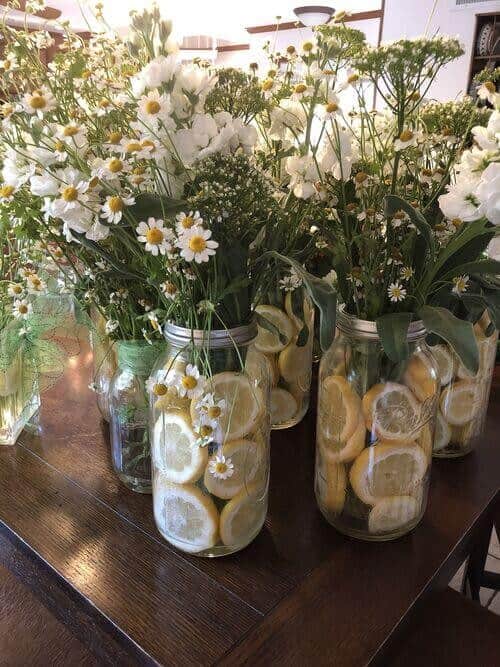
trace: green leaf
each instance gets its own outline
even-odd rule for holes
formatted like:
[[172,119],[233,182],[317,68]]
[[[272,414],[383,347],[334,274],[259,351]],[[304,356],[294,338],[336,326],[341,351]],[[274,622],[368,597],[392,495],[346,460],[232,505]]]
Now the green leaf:
[[455,351],[460,358],[467,369],[475,374],[479,371],[479,353],[472,323],[459,319],[446,309],[441,307],[434,307],[426,305],[420,309],[419,314],[428,332],[436,334],[446,341]]
[[470,275],[487,274],[495,276],[500,274],[500,262],[492,259],[485,259],[483,260],[468,262],[459,266],[457,266],[451,269],[440,278],[443,280],[451,280],[453,277],[461,275]]
[[409,348],[407,338],[408,328],[412,319],[412,313],[398,312],[400,313],[391,313],[378,317],[376,321],[377,331],[380,337],[383,349],[392,362],[397,363],[406,359],[409,355]]
[[258,326],[262,327],[271,333],[278,338],[281,344],[285,345],[289,342],[287,338],[279,329],[279,328],[261,314],[256,312],[255,315]]
[[329,348],[335,336],[336,310],[336,305],[337,297],[336,292],[331,285],[307,272],[300,263],[290,258],[284,256],[274,251],[271,251],[264,254],[261,259],[268,257],[272,257],[280,261],[293,267],[297,273],[302,279],[306,290],[312,300],[319,310],[320,316],[320,345],[322,350],[325,351]]
[[298,334],[296,342],[297,347],[304,347],[307,343],[309,339],[309,327],[305,323],[304,326],[303,326]]
[[435,243],[432,229],[421,212],[415,209],[407,202],[401,198],[395,195],[389,195],[385,197],[385,215],[389,217],[393,216],[397,211],[402,210],[409,215],[411,221],[419,231],[425,240],[432,257],[434,257],[435,251]]
[[130,207],[128,210],[138,222],[145,220],[149,217],[162,218],[172,215],[181,211],[187,207],[184,201],[163,196],[146,193],[143,193],[136,196],[134,206]]

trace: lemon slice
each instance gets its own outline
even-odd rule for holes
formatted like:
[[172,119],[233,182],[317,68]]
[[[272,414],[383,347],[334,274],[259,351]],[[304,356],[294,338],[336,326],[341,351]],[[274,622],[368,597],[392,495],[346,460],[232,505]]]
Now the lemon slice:
[[322,447],[325,458],[330,462],[347,462],[351,461],[358,456],[363,449],[365,445],[366,428],[364,420],[360,413],[357,426],[350,438],[345,442],[330,440],[324,441],[320,436],[319,440]]
[[422,427],[421,418],[421,406],[411,391],[404,385],[387,381],[377,392],[370,404],[369,409],[371,413],[369,420],[371,424],[371,430],[380,438],[387,440],[405,441],[409,442],[417,438]]
[[429,461],[432,457],[433,447],[433,441],[431,425],[432,422],[428,422],[423,426],[417,441],[418,446],[420,446],[426,455]]
[[453,377],[454,365],[453,355],[445,345],[440,344],[430,348],[432,354],[438,366],[438,378],[442,387],[450,383]]
[[417,353],[410,358],[404,377],[404,381],[420,401],[424,401],[429,398],[433,397],[437,391],[437,385],[436,372],[427,358],[421,353]]
[[324,460],[319,455],[318,459],[319,463],[315,479],[315,489],[318,502],[323,509],[336,514],[340,513],[344,507],[346,495],[346,486],[347,478],[345,468],[342,464],[334,463]]
[[260,530],[264,522],[267,509],[267,503],[262,500],[254,500],[259,495],[257,491],[251,487],[244,489],[225,505],[220,516],[220,534],[222,542],[227,546],[244,546],[250,542]]
[[426,454],[419,446],[397,445],[381,443],[365,449],[356,459],[350,470],[350,479],[351,485],[359,499],[370,505],[374,505],[381,499],[387,496],[404,495],[410,495],[417,489],[426,473],[429,464]]
[[[459,379],[467,380],[483,378],[490,366],[491,350],[492,347],[490,339],[486,338],[483,333],[483,338],[476,338],[479,352],[479,366],[478,373],[476,374],[471,373],[464,365],[458,356],[456,356],[456,374]],[[494,354],[496,354],[496,345],[494,345]]]
[[375,534],[386,533],[390,533],[406,526],[416,520],[420,512],[421,504],[418,500],[411,496],[405,495],[382,498],[371,510],[368,519],[368,524],[369,532]]
[[[223,399],[225,403],[225,409],[220,421],[222,433],[226,440],[235,440],[243,437],[253,431],[263,416],[265,405],[263,394],[260,388],[255,386],[248,376],[244,374],[228,371],[214,375],[211,379],[209,385],[217,401]],[[192,422],[196,421],[197,416],[199,399],[193,399],[191,403],[191,414]]]
[[287,346],[279,355],[278,362],[278,366],[281,377],[287,382],[296,384],[304,390],[309,387],[311,379],[312,367],[312,347],[308,341],[304,346],[300,347],[293,343]]
[[219,498],[227,500],[233,497],[243,489],[245,485],[252,483],[260,472],[262,474],[264,454],[264,449],[254,441],[241,439],[224,444],[220,453],[227,459],[230,459],[233,466],[233,471],[231,475],[224,480],[211,473],[208,465],[205,471],[204,480],[205,485],[208,491]]
[[173,409],[176,409],[184,411],[189,411],[190,401],[187,397],[181,398],[174,387],[169,387],[166,394],[158,397],[154,402],[154,409],[160,411],[169,411]]
[[373,419],[374,405],[379,396],[383,393],[385,384],[377,383],[370,388],[364,395],[362,399],[362,409],[367,430],[371,432],[373,427]]
[[279,371],[274,356],[265,354],[259,351],[253,345],[248,348],[245,363],[245,370],[250,378],[257,380],[259,386],[266,386],[269,378],[272,387],[277,385],[279,378]]
[[467,380],[461,380],[450,385],[442,392],[440,402],[441,413],[448,424],[455,426],[463,426],[470,421],[474,417],[478,407],[477,395],[478,387],[474,382]]
[[292,303],[292,298],[293,292],[287,292],[285,297],[284,304],[286,313],[295,326],[297,332],[301,330],[304,326],[304,322],[294,313]]
[[358,426],[361,410],[361,402],[358,396],[344,377],[337,375],[330,375],[323,380],[319,409],[319,417],[318,422],[320,426],[322,440],[327,446],[331,443],[345,442],[351,437]]
[[452,436],[452,432],[450,427],[442,415],[440,409],[437,412],[435,427],[435,432],[433,448],[434,451],[438,452],[446,448],[450,442]]
[[155,466],[169,481],[181,484],[195,482],[200,478],[207,463],[208,455],[206,448],[200,447],[197,443],[197,437],[190,425],[188,415],[179,411],[164,412],[157,420],[154,428],[152,448],[152,459]]
[[260,305],[256,307],[255,311],[273,325],[279,332],[283,340],[276,333],[258,325],[258,334],[254,344],[259,351],[266,353],[274,353],[279,352],[285,348],[291,341],[296,333],[295,326],[285,312],[274,306],[268,305]]
[[192,485],[179,485],[171,483],[165,476],[160,474],[155,476],[153,487],[153,505],[155,520],[159,529],[169,542],[178,548],[189,553],[194,553],[209,549],[217,543],[219,518],[217,510],[212,499],[198,488]]
[[271,390],[271,423],[274,425],[284,424],[294,417],[298,410],[299,406],[297,400],[291,393],[284,389],[278,387]]
[[19,388],[21,384],[21,369],[20,364],[14,363],[4,370],[0,371],[0,397],[8,396],[15,393]]

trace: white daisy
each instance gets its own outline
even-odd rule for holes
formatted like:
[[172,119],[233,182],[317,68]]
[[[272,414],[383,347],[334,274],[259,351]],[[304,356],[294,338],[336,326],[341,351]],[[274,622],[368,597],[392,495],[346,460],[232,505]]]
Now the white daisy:
[[166,298],[173,301],[176,297],[178,293],[178,289],[175,284],[169,281],[166,281],[160,284],[160,291],[164,294]]
[[414,271],[412,267],[403,267],[400,273],[402,281],[403,280],[410,280],[413,276],[414,275]]
[[394,151],[400,151],[404,150],[409,147],[415,147],[421,139],[421,133],[409,129],[405,129],[400,133],[399,137],[395,140],[394,145]]
[[15,283],[11,283],[8,287],[7,291],[8,295],[12,298],[20,298],[24,291],[22,285]]
[[169,390],[176,389],[176,383],[179,375],[172,369],[167,370],[163,369],[155,373],[155,377],[150,377],[146,382],[146,389],[151,393],[157,396],[161,396],[166,395]]
[[60,217],[64,220],[65,214],[73,211],[78,212],[83,208],[88,200],[87,192],[89,185],[82,173],[74,169],[68,169],[57,171],[57,178],[60,179],[59,190],[59,198],[52,203],[51,210],[52,217]]
[[191,211],[187,214],[183,212],[179,213],[176,217],[176,230],[179,235],[190,229],[195,226],[199,225],[201,226],[203,222],[203,219],[200,215],[199,211]]
[[396,283],[391,283],[387,291],[390,298],[391,302],[396,302],[403,301],[406,297],[406,289],[398,282],[394,282]]
[[141,221],[137,227],[136,232],[138,236],[138,241],[145,244],[145,250],[156,256],[159,254],[164,255],[172,250],[172,243],[174,236],[172,230],[163,227],[164,221],[160,219],[156,220],[154,217],[149,217],[147,222]]
[[295,101],[300,101],[307,97],[311,96],[312,92],[313,92],[313,88],[302,82],[294,85],[293,91],[291,95],[291,99]]
[[154,122],[155,124],[160,121],[164,123],[172,124],[172,119],[169,117],[172,109],[169,96],[162,94],[156,89],[151,91],[146,95],[141,97],[138,104],[138,118],[147,123]]
[[33,274],[28,277],[27,282],[27,289],[28,293],[33,294],[43,293],[46,289],[47,286],[44,280],[40,279],[36,274]]
[[105,334],[109,334],[115,331],[119,326],[119,321],[110,319],[105,322]]
[[112,223],[116,224],[120,222],[123,216],[123,211],[127,206],[131,206],[135,204],[135,197],[126,194],[122,196],[118,195],[107,196],[104,204],[101,209],[101,217],[108,221],[108,223]]
[[155,146],[154,142],[148,140],[142,141],[136,138],[130,138],[124,137],[120,142],[121,153],[122,157],[127,156],[138,160],[143,159],[149,159],[153,150],[154,150]]
[[223,454],[218,454],[211,459],[208,465],[208,469],[209,473],[215,477],[223,480],[227,479],[233,475],[234,471],[234,466],[230,458],[226,458]]
[[337,95],[330,93],[328,97],[328,101],[323,107],[323,118],[332,118],[343,112],[340,106],[340,101]]
[[405,211],[401,210],[399,210],[394,213],[392,221],[392,225],[395,229],[396,228],[400,227],[403,223],[407,222],[410,220],[409,216]]
[[207,423],[214,429],[218,427],[222,416],[224,415],[226,408],[226,401],[222,399],[217,400],[213,393],[206,393],[198,404],[199,414],[203,423]]
[[184,373],[179,375],[177,379],[177,389],[180,397],[197,398],[202,395],[206,382],[206,378],[201,375],[197,367],[191,364],[188,364],[185,369]]
[[56,109],[56,100],[50,91],[45,87],[43,87],[35,90],[31,93],[27,93],[23,96],[22,101],[23,109],[30,115],[35,114],[42,119],[44,114]]
[[0,201],[4,203],[13,201],[15,192],[16,189],[14,185],[8,184],[3,184],[0,188]]
[[13,307],[13,314],[15,318],[21,319],[25,319],[29,316],[32,311],[32,305],[25,299],[15,299]]
[[453,278],[453,282],[454,286],[452,292],[459,295],[466,291],[470,279],[468,275],[460,275],[462,276],[457,276]]
[[219,244],[216,241],[210,240],[212,232],[198,225],[187,230],[178,238],[176,245],[181,249],[180,255],[188,262],[194,261],[197,263],[208,262],[211,255],[215,255],[215,251]]

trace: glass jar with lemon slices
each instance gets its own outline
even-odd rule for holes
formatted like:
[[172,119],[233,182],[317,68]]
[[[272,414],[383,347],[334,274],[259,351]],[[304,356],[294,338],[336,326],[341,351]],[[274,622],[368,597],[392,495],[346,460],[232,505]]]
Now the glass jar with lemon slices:
[[341,532],[365,540],[388,540],[396,538],[412,530],[422,518],[426,507],[438,395],[437,368],[424,340],[426,332],[421,322],[412,323],[408,331],[409,359],[395,364],[386,356],[378,336],[375,322],[357,319],[340,310],[337,319],[337,337],[321,361],[319,379],[315,489],[318,505],[325,518]]
[[271,396],[271,421],[273,429],[282,429],[291,427],[300,422],[306,413],[309,405],[312,369],[314,338],[314,310],[308,297],[304,295],[302,286],[292,291],[287,291],[282,302],[277,305],[262,304],[255,308],[258,318],[258,334],[254,344],[257,351],[263,355],[272,381]]
[[106,333],[105,328],[105,319],[95,308],[91,313],[92,327],[90,333],[90,342],[93,354],[93,380],[92,385],[96,395],[97,404],[102,417],[109,422],[110,418],[109,393],[109,389],[111,381],[118,368],[117,354],[115,344]]
[[230,329],[206,331],[188,329],[167,323],[165,330],[168,350],[157,362],[149,380],[154,514],[158,530],[169,543],[185,552],[208,557],[222,556],[238,551],[250,543],[261,530],[266,516],[269,472],[269,439],[270,433],[269,402],[271,383],[269,365],[264,355],[251,346],[257,332],[255,324]]
[[472,374],[463,364],[451,348],[444,343],[430,348],[439,369],[440,395],[434,442],[434,456],[440,458],[452,458],[464,456],[472,450],[480,437],[484,426],[496,356],[498,339],[498,331],[491,326],[488,316],[484,315],[474,326],[474,330],[479,352],[479,369],[476,375]]

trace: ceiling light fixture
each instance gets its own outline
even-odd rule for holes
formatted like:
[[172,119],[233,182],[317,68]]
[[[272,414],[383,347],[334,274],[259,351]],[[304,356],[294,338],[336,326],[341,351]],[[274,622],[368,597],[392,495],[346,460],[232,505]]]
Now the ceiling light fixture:
[[308,6],[304,6],[298,7],[293,10],[298,19],[307,27],[312,27],[317,25],[326,24],[331,18],[334,13],[334,8],[326,6],[321,6],[312,5]]

